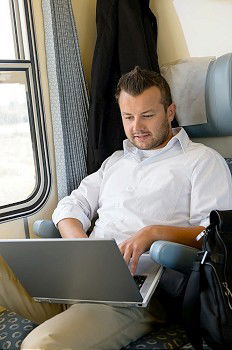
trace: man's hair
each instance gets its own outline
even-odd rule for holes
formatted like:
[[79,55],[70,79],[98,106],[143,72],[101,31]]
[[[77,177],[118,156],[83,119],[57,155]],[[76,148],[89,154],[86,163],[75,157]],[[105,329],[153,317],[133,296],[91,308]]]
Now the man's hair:
[[116,100],[118,101],[120,96],[121,91],[124,91],[132,96],[137,96],[144,92],[147,89],[154,86],[160,90],[161,96],[161,103],[164,105],[165,113],[172,102],[172,99],[169,85],[163,77],[159,74],[153,71],[142,69],[137,65],[133,70],[123,75],[120,79],[118,83],[115,95]]

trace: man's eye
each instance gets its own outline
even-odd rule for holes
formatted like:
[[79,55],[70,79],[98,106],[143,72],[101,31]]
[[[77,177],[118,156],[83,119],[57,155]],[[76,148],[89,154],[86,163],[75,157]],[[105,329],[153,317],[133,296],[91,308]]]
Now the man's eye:
[[147,118],[151,118],[155,115],[153,114],[151,115],[145,115],[142,117]]
[[133,117],[131,116],[126,116],[125,119],[128,120],[132,120]]

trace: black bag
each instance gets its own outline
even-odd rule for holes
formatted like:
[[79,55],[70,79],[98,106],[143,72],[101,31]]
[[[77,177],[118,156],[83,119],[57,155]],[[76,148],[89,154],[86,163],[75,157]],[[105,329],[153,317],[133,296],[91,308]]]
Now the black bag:
[[232,209],[225,211],[212,211],[210,214],[210,224],[204,232],[203,241],[203,248],[196,259],[186,288],[183,307],[184,315],[184,321],[188,337],[195,349],[202,349],[202,344],[203,340],[213,349],[230,349],[232,345]]

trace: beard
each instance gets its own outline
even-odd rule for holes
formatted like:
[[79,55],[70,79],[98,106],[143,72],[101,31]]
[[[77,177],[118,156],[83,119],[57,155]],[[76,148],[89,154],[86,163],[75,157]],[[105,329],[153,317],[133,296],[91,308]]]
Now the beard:
[[134,136],[130,137],[130,142],[136,147],[142,150],[150,150],[158,148],[161,145],[167,141],[171,138],[171,129],[169,124],[167,120],[165,119],[160,126],[158,130],[157,129],[154,136],[151,132],[142,131],[138,133],[141,137],[141,139],[137,138]]

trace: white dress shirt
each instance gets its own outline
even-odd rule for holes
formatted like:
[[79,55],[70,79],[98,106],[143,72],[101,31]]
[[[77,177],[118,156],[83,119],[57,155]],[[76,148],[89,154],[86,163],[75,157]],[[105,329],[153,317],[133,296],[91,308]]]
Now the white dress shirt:
[[232,184],[230,171],[223,157],[214,150],[201,144],[192,142],[182,128],[173,129],[173,136],[166,146],[160,149],[143,151],[133,146],[128,140],[123,141],[124,150],[116,152],[106,160],[98,171],[86,177],[81,183],[78,189],[74,190],[71,194],[60,201],[53,215],[54,224],[65,218],[76,218],[82,222],[84,230],[88,230],[94,217],[99,216],[89,237],[94,238],[113,238],[119,243],[127,239],[143,227],[150,225],[165,225],[189,227],[194,226],[207,226],[209,222],[209,214],[211,210],[217,209],[221,210],[232,209]]

